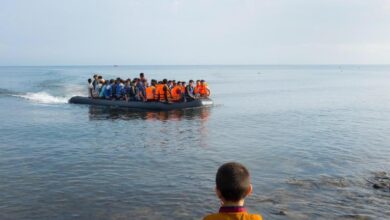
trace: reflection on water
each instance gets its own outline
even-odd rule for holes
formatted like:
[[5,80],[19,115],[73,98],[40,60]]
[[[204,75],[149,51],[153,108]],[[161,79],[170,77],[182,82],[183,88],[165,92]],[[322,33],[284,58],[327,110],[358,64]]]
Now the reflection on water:
[[187,109],[176,110],[166,111],[151,111],[136,109],[123,108],[104,106],[95,106],[91,105],[89,108],[89,120],[101,120],[112,119],[131,120],[137,119],[148,120],[157,120],[161,121],[174,120],[192,120],[194,119],[207,120],[210,114],[210,108],[208,107]]

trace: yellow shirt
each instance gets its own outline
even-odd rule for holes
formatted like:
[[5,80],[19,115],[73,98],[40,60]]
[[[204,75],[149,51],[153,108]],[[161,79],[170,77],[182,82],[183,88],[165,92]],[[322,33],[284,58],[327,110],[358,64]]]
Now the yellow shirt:
[[219,213],[207,215],[203,220],[262,220],[262,216],[257,214],[251,214],[247,213],[245,208],[243,207],[221,207],[219,211]]

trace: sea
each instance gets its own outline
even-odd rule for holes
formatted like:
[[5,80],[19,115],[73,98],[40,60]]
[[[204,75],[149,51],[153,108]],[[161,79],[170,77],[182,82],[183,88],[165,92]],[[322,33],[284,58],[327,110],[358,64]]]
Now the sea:
[[[234,161],[244,164],[250,171],[253,193],[244,201],[249,212],[262,214],[265,219],[390,219],[390,189],[373,187],[378,178],[389,179],[390,165],[390,65],[305,65],[197,66],[34,66],[0,67],[0,219],[174,219],[199,219],[208,214],[218,212],[220,202],[215,194],[215,175],[218,167],[224,163]],[[67,102],[74,95],[87,95],[87,79],[97,72],[107,79],[120,77],[125,79],[137,77],[143,71],[147,79],[206,80],[211,90],[212,107],[158,112],[72,104]]]

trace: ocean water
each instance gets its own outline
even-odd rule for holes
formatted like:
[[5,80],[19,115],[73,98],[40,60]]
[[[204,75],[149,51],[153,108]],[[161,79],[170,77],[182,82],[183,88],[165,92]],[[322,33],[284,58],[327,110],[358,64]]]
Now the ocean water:
[[[260,213],[267,219],[390,219],[390,191],[374,189],[371,181],[376,175],[390,172],[390,66],[130,66],[0,67],[0,219],[201,219],[204,215],[218,211],[219,202],[214,193],[216,169],[222,164],[231,161],[241,162],[250,169],[254,193],[245,201],[249,211]],[[132,111],[124,109],[68,104],[66,100],[75,95],[85,95],[87,91],[86,79],[97,71],[107,78],[122,77],[135,77],[143,71],[148,79],[170,78],[178,80],[207,79],[215,105],[210,108],[165,112]]]

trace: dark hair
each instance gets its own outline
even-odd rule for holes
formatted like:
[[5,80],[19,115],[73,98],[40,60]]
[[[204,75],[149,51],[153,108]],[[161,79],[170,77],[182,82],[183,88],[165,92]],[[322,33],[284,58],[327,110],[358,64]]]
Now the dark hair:
[[222,165],[218,170],[216,176],[216,187],[220,192],[222,197],[227,201],[236,202],[246,197],[246,195],[250,186],[250,177],[249,172],[245,166],[239,163],[234,162],[230,162]]
[[98,79],[102,79],[102,76],[100,75],[99,74]]
[[89,78],[88,81],[90,83],[93,81]]
[[163,82],[165,85],[167,83],[167,79],[163,79],[162,83]]
[[193,83],[194,82],[191,78],[191,80],[189,80],[189,83]]
[[140,73],[140,77],[144,77],[144,73]]

